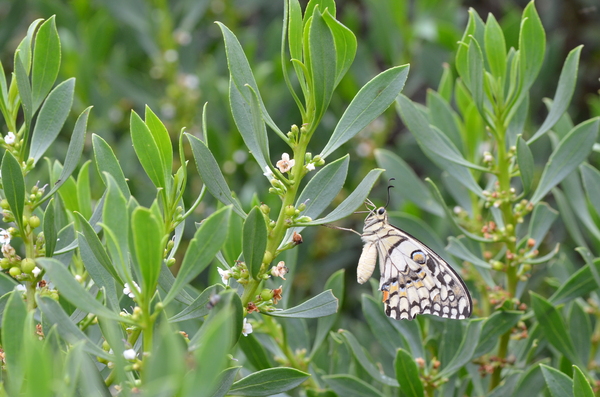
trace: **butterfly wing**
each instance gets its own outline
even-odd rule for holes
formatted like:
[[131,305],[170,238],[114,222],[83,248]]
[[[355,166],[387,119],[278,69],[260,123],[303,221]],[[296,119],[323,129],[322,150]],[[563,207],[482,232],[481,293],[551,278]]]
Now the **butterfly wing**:
[[378,238],[376,242],[379,256],[381,274],[380,287],[383,293],[383,299],[386,315],[396,319],[406,319],[411,320],[418,314],[432,314],[442,317],[456,319],[463,319],[470,316],[472,311],[472,301],[468,290],[459,276],[446,261],[414,237],[387,223],[384,238]]

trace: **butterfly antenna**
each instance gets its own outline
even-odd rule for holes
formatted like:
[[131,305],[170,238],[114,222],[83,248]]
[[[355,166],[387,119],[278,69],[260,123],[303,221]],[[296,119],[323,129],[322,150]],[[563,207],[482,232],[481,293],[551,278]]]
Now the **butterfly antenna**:
[[391,182],[392,181],[396,179],[394,178],[390,178],[388,181],[387,196],[387,200],[385,205],[384,208],[388,208],[387,207],[390,201],[390,189],[394,187],[394,186],[390,184]]

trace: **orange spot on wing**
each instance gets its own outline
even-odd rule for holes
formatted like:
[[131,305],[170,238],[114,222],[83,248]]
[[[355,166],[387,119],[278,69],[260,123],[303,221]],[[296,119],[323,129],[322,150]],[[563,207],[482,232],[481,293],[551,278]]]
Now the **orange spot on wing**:
[[389,292],[386,290],[384,290],[383,293],[383,302],[384,302],[388,301],[389,297]]

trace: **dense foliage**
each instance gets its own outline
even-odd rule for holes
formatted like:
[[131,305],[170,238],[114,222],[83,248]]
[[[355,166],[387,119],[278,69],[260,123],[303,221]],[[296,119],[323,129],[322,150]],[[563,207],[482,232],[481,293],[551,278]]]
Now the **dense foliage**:
[[[600,172],[597,165],[599,118],[583,116],[597,112],[598,97],[575,98],[582,46],[562,55],[547,50],[556,37],[547,33],[534,3],[487,17],[452,2],[367,1],[363,4],[289,0],[285,2],[247,2],[238,8],[219,1],[135,3],[36,3],[45,19],[35,19],[21,35],[18,28],[29,15],[21,2],[11,5],[0,39],[4,45],[0,79],[2,209],[0,295],[2,369],[0,395],[266,396],[280,393],[314,396],[498,396],[511,395],[592,396],[599,393],[597,360],[600,275]],[[385,203],[372,188],[395,178],[388,208],[391,223],[414,235],[447,260],[463,277],[474,299],[474,316],[462,321],[423,315],[410,322],[386,318],[377,279],[362,287],[355,282],[361,242],[358,236],[328,226],[362,221],[353,214],[368,198]],[[368,11],[368,34],[355,37],[361,28],[360,7]],[[255,23],[243,27],[243,15],[256,15]]]

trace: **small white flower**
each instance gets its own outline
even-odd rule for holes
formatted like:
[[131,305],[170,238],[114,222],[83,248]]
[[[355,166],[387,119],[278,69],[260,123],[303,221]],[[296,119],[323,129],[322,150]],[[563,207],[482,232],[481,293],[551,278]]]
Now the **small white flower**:
[[460,206],[456,206],[453,208],[453,212],[457,215],[461,213],[462,212],[462,208]]
[[15,288],[17,291],[24,292],[22,293],[26,292],[26,288],[23,284],[19,284],[18,285],[17,284]]
[[0,228],[0,244],[4,245],[9,244],[11,240],[11,236],[9,231],[2,228]]
[[308,172],[309,170],[309,172],[314,170],[315,168],[315,167],[314,163],[307,163],[305,167]]
[[6,144],[12,144],[15,142],[16,138],[15,134],[12,132],[10,130],[4,138]]
[[[126,283],[124,285],[123,293],[133,299],[135,296],[133,292],[133,289],[128,285],[130,284]],[[139,287],[137,283],[134,281],[133,280],[134,288],[138,291],[139,291]]]
[[272,267],[271,272],[271,274],[275,277],[280,277],[284,280],[286,280],[284,276],[288,273],[289,269],[285,266],[285,262],[284,261],[280,261],[277,265],[277,266]]
[[273,174],[269,166],[265,166],[265,172],[262,174],[268,177],[269,178],[273,176]]
[[490,152],[485,151],[483,155],[483,162],[486,163],[491,163],[493,161],[493,157]]
[[81,282],[82,280],[82,279],[81,275],[77,275],[79,274],[75,275],[75,277],[74,277],[77,282]]
[[32,271],[33,276],[36,277],[41,273],[41,269],[36,266],[35,266],[33,270]]
[[135,359],[137,355],[134,349],[128,349],[123,352],[123,355],[126,360],[133,360]]
[[219,267],[217,267],[218,272],[222,280],[223,284],[228,285],[228,280],[231,276],[231,274],[230,270],[226,270],[222,269]]
[[279,170],[283,173],[290,171],[292,167],[293,167],[295,163],[295,159],[290,159],[289,155],[287,153],[283,153],[282,155],[282,159],[277,162],[276,165]]
[[247,335],[253,332],[252,324],[251,326],[251,324],[247,322],[247,318],[244,318],[242,333],[245,336],[249,336]]

